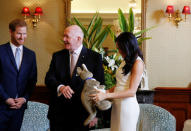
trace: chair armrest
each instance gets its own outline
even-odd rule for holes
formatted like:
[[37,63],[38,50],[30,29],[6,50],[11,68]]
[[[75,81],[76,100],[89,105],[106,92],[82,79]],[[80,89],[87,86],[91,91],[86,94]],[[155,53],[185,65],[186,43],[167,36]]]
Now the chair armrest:
[[45,130],[49,129],[49,120],[47,118],[48,109],[48,105],[42,103],[36,102],[34,102],[28,101],[27,105],[28,107],[25,111],[22,125],[21,130],[22,131],[47,131]]
[[142,131],[176,131],[176,120],[175,118],[171,113],[164,109],[158,106],[151,104],[139,104],[140,106],[140,114],[139,118],[138,127],[137,127],[139,130],[142,129]]

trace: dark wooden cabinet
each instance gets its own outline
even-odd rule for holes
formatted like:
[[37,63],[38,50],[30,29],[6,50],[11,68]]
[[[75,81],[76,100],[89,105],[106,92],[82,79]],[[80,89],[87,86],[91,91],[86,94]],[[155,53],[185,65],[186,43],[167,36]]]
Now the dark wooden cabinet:
[[[38,85],[34,90],[30,99],[31,101],[35,101],[48,104],[48,102],[50,95],[49,91],[46,87],[45,85]],[[153,102],[154,95],[154,91],[152,90],[138,90],[136,94],[137,96],[138,103],[145,103],[150,104],[148,103],[152,104]]]
[[153,104],[154,98],[154,91],[152,90],[138,90],[136,94],[138,103],[145,104]]
[[170,112],[171,112],[171,114],[175,116],[176,120],[176,130],[178,131],[182,131],[183,127],[184,121],[188,119],[191,119],[191,88],[172,87],[158,87],[156,88],[155,89],[154,100],[154,104],[164,108]]
[[36,87],[33,92],[31,97],[30,98],[31,101],[34,101],[43,103],[48,104],[48,101],[50,97],[50,94],[48,88],[47,89],[45,85],[39,85],[37,86]]

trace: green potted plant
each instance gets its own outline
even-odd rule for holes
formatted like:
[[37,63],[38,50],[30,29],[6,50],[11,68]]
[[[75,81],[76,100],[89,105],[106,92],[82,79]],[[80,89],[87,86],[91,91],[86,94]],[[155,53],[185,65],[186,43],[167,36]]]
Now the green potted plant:
[[[105,80],[106,89],[108,89],[112,87],[116,84],[115,75],[116,70],[119,66],[122,60],[122,58],[117,52],[119,51],[115,50],[108,50],[106,53],[102,45],[103,42],[107,37],[109,33],[114,41],[116,37],[116,36],[114,31],[111,29],[111,25],[106,25],[103,29],[103,24],[102,26],[103,21],[101,17],[100,18],[99,13],[96,13],[91,20],[88,26],[87,27],[81,23],[79,19],[75,17],[69,22],[72,24],[76,24],[79,26],[80,26],[84,33],[84,38],[83,42],[84,46],[97,52],[101,54],[103,59],[103,63]],[[134,34],[137,38],[139,45],[141,45],[143,40],[150,39],[152,38],[150,37],[141,37],[141,34],[153,28],[153,27],[136,32],[135,33],[134,26],[134,14],[132,8],[129,9],[129,14],[128,19],[126,19],[124,14],[120,8],[118,11],[118,15],[119,25],[122,33],[123,32],[125,31],[134,33]],[[108,52],[112,52],[112,54],[108,56]]]
[[[132,8],[129,9],[129,13],[128,18],[127,20],[124,14],[120,8],[118,10],[118,15],[119,25],[121,32],[130,32],[134,34],[137,38],[139,45],[141,45],[144,40],[151,39],[151,37],[141,37],[142,34],[155,27],[156,26],[153,26],[149,28],[141,30],[137,32],[135,32],[134,25],[135,21],[134,20],[134,13]],[[110,29],[110,34],[113,39],[114,41],[116,37],[116,36],[114,31]]]
[[[104,69],[105,81],[106,89],[112,88],[116,83],[115,74],[116,70],[119,66],[122,60],[122,58],[118,53],[114,53],[109,56],[105,56],[104,63]],[[126,19],[124,14],[120,8],[118,11],[118,17],[119,25],[121,32],[130,32],[134,33],[134,34],[137,38],[139,45],[141,45],[143,40],[149,39],[152,37],[146,37],[144,38],[140,37],[142,33],[143,33],[151,29],[151,28],[143,30],[136,32],[135,33],[134,26],[134,14],[132,8],[131,9],[130,7],[129,12],[128,20]],[[115,41],[116,36],[115,31],[113,31],[110,27],[109,32],[110,30],[110,34],[113,40]]]
[[110,31],[111,25],[107,25],[103,28],[102,24],[103,22],[102,18],[100,17],[98,13],[96,13],[91,20],[88,26],[87,27],[80,22],[78,18],[74,17],[73,18],[70,22],[72,24],[77,24],[82,30],[84,34],[84,37],[83,42],[84,46],[88,48],[93,50],[102,54],[104,54],[104,50],[102,46],[103,41],[105,40],[108,35]]

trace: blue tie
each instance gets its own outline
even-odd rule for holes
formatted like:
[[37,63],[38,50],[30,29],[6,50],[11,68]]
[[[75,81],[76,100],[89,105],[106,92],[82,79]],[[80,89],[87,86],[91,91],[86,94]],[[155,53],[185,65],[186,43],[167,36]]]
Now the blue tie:
[[20,48],[16,48],[15,57],[16,64],[17,66],[18,71],[19,70],[20,64],[20,58],[21,52]]

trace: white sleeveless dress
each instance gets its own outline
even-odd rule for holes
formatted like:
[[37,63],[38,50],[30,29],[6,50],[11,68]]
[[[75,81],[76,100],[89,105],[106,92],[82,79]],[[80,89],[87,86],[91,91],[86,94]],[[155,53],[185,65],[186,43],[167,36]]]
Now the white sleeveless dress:
[[[140,110],[139,107],[136,97],[136,95],[133,97],[124,98],[118,99],[113,99],[112,109],[111,116],[111,131],[136,131],[136,126],[138,119]],[[131,72],[124,76],[122,68],[124,67],[125,63],[125,61],[123,61],[119,67],[116,72],[116,77],[117,83],[114,92],[121,92],[129,88],[130,80],[131,76]],[[142,60],[140,57],[136,58],[142,61]]]

